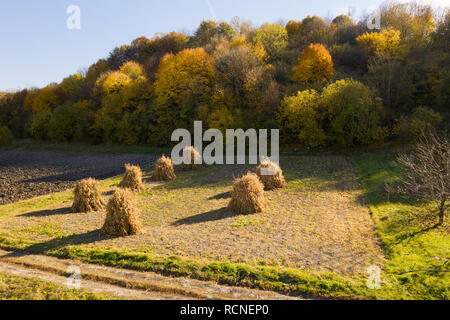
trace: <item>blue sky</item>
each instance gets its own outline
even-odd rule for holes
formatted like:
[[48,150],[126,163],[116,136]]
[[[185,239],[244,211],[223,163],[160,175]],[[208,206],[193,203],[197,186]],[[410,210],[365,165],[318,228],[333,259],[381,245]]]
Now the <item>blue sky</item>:
[[[287,21],[293,19],[298,20],[313,14],[325,17],[330,17],[347,12],[349,7],[356,7],[357,17],[369,7],[380,4],[382,0],[328,0],[322,1],[306,0],[166,0],[162,1],[142,0],[42,0],[35,1],[23,0],[0,0],[0,38],[2,44],[0,48],[0,90],[13,90],[36,86],[41,88],[51,82],[59,82],[65,77],[89,66],[100,58],[107,57],[108,53],[116,46],[129,43],[134,39],[140,36],[152,37],[155,33],[186,30],[193,31],[203,19],[211,19],[215,17],[219,20],[229,21],[235,16],[252,21],[257,25],[266,22],[275,22],[281,19]],[[78,5],[81,10],[81,30],[69,30],[65,24],[69,16],[66,12],[69,5]],[[450,4],[450,0],[428,0],[443,4]]]

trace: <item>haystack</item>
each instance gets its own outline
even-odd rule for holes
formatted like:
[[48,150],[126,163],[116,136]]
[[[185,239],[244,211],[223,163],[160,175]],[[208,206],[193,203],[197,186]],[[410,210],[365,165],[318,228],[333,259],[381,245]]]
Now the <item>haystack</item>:
[[266,191],[267,190],[272,190],[278,188],[282,188],[286,186],[286,182],[283,175],[281,168],[275,163],[269,160],[264,160],[256,169],[257,175],[263,184]]
[[104,225],[101,230],[102,234],[117,236],[126,236],[140,234],[142,227],[138,216],[138,212],[135,195],[131,190],[118,188],[115,191],[113,196],[107,205],[107,213]]
[[75,185],[74,192],[74,201],[71,209],[75,212],[89,212],[103,210],[105,207],[105,203],[102,197],[102,193],[100,189],[100,186],[98,181],[92,178],[88,178],[80,181]]
[[142,182],[142,172],[139,166],[135,166],[130,164],[126,164],[125,166],[126,172],[124,177],[122,181],[120,182],[119,187],[124,188],[128,188],[136,192],[140,192],[144,190],[144,186]]
[[166,157],[163,155],[162,157],[158,159],[155,165],[152,175],[153,180],[161,181],[162,180],[172,180],[176,178],[172,161],[170,158]]
[[267,209],[267,205],[266,201],[264,197],[264,187],[262,183],[254,173],[248,173],[241,178],[235,180],[234,183],[232,193],[232,199],[228,207],[229,210],[235,212],[245,214],[251,214],[259,212],[262,212]]
[[[183,160],[182,169],[185,170],[196,170],[202,168],[202,164],[196,164],[195,161],[197,158],[197,163],[200,159],[200,155],[198,151],[192,146],[188,146],[183,149]],[[190,151],[191,155],[191,158],[189,163],[188,159],[184,159],[184,155],[186,152],[186,156]]]

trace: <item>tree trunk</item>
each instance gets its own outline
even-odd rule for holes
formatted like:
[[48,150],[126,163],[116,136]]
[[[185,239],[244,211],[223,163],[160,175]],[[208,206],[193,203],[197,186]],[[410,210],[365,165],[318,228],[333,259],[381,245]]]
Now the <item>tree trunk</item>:
[[442,207],[439,213],[439,221],[438,225],[440,226],[443,225],[444,221],[444,217],[445,209],[443,208]]
[[438,225],[440,226],[443,225],[444,221],[445,207],[445,202],[447,201],[443,200],[442,200],[439,207],[439,221]]

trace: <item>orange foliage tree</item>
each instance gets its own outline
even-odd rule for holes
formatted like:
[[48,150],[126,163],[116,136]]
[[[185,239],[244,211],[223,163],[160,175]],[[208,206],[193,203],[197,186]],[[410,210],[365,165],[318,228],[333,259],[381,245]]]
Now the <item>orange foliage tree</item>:
[[292,79],[295,81],[300,81],[306,83],[319,83],[325,81],[331,77],[334,73],[334,67],[332,59],[330,54],[324,46],[320,44],[311,44],[308,48],[304,49],[301,54],[299,59],[298,64],[293,70],[294,74]]

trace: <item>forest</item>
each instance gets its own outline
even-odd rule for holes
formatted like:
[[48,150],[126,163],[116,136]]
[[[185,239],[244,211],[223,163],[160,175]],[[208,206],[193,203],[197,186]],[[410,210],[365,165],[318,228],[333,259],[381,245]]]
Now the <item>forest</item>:
[[367,19],[353,21],[348,15],[339,15],[330,21],[317,16],[309,16],[285,23],[266,23],[258,27],[243,19],[235,18],[230,22],[202,21],[196,31],[189,35],[175,32],[157,35],[152,38],[140,37],[111,51],[108,57],[100,59],[85,70],[68,76],[59,83],[52,83],[43,88],[30,88],[15,92],[0,92],[0,144],[8,144],[14,139],[30,139],[54,142],[81,142],[93,144],[108,144],[169,146],[171,132],[178,128],[193,129],[193,120],[202,120],[204,129],[263,128],[279,128],[281,143],[285,146],[299,146],[305,148],[371,146],[393,141],[408,142],[415,140],[429,127],[448,132],[450,85],[450,15],[448,11],[438,12],[429,6],[413,3],[403,4],[390,2],[381,7],[381,29],[368,29]]

